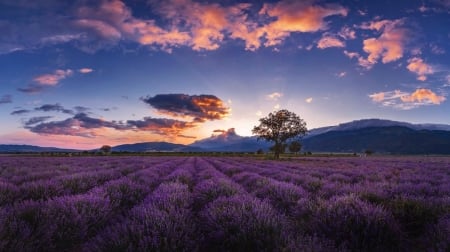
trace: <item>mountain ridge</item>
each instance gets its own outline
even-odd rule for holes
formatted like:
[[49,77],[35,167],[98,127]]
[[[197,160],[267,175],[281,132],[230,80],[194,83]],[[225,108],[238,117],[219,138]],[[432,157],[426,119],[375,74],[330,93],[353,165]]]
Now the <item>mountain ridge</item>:
[[[450,154],[450,125],[440,124],[419,124],[379,119],[361,119],[336,125],[312,129],[302,140],[303,147],[301,151],[326,152],[362,152],[368,149],[381,153],[404,154]],[[258,141],[256,136],[239,136],[233,127],[227,130],[217,130],[210,137],[199,140],[187,145],[165,142],[146,142],[118,145],[112,147],[112,151],[125,152],[243,152],[254,152],[260,149],[267,152],[273,143],[262,140]],[[0,145],[0,152],[67,152],[84,151],[79,150],[50,147],[44,147],[29,145]]]

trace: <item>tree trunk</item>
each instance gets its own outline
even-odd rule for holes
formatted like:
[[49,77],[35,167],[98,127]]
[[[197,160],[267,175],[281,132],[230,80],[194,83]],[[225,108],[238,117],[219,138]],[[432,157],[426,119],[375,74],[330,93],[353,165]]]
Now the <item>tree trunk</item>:
[[280,149],[281,149],[279,145],[281,145],[277,142],[275,142],[274,151],[274,157],[275,159],[279,159],[280,155]]

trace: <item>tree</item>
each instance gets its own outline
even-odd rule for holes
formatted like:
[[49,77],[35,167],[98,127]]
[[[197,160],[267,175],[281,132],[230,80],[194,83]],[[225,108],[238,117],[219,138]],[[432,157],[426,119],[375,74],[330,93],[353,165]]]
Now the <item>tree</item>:
[[300,152],[302,146],[300,141],[296,140],[294,141],[292,141],[289,145],[289,151],[293,153],[297,153]]
[[109,154],[111,151],[112,147],[108,145],[103,145],[100,149],[100,151],[104,153],[105,154]]
[[294,113],[287,110],[283,109],[271,113],[266,117],[259,119],[260,125],[253,127],[252,133],[258,136],[258,140],[262,139],[274,142],[274,146],[273,147],[275,159],[279,159],[279,156],[283,149],[286,145],[286,141],[292,138],[300,137],[306,134],[307,130],[306,126],[306,122]]
[[366,149],[364,153],[368,156],[372,155],[372,154],[375,152],[370,149],[367,149],[367,151]]

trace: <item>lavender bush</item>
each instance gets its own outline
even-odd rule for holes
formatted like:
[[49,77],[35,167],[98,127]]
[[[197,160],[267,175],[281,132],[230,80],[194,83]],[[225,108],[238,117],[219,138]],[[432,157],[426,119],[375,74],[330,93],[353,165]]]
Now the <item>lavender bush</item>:
[[1,157],[0,162],[0,251],[450,251],[450,157],[413,157],[327,158],[305,157],[284,162],[231,157],[126,157],[103,156],[99,157]]

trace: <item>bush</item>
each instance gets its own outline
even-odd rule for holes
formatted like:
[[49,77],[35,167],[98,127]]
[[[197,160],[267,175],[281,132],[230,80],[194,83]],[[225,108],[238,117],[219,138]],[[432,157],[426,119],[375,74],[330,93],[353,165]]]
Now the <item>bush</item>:
[[223,197],[219,198],[208,205],[204,210],[200,212],[200,223],[204,223],[202,227],[206,236],[202,249],[204,251],[276,251],[286,246],[286,241],[283,235],[283,228],[286,224],[282,217],[278,215],[268,202],[259,200],[250,196],[240,195],[242,196]]
[[325,204],[316,213],[314,217],[313,224],[314,228],[318,235],[323,235],[328,239],[333,240],[338,248],[343,245],[351,250],[364,251],[395,251],[399,250],[402,237],[399,227],[393,216],[384,209],[361,200],[353,195],[339,197],[333,198]]

